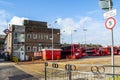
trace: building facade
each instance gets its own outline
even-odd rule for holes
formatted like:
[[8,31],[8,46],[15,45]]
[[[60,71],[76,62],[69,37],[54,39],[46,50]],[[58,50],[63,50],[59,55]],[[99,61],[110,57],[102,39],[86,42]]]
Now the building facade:
[[[34,53],[42,50],[43,49],[51,49],[52,47],[52,29],[53,31],[53,48],[58,48],[56,49],[60,48],[60,37],[59,32],[60,34],[60,29],[56,29],[48,28],[47,26],[47,22],[34,21],[30,20],[24,20],[24,24],[22,26],[16,25],[10,25],[10,33],[7,35],[6,40],[5,42],[7,43],[6,48],[10,53],[12,58],[14,56],[15,56],[19,58],[20,60],[21,58],[21,56],[22,56],[22,59],[22,60],[26,60],[27,58],[31,59],[34,55]],[[21,55],[22,54],[24,55],[22,55]]]
[[4,41],[5,35],[0,35],[0,53],[4,51]]

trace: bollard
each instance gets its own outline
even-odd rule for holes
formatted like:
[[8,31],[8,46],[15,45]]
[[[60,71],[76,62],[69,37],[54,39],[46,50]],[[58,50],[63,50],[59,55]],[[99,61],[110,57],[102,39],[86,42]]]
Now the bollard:
[[45,68],[45,80],[47,80],[47,71],[46,66],[47,68],[48,64],[46,61],[44,65],[45,66],[44,70]]

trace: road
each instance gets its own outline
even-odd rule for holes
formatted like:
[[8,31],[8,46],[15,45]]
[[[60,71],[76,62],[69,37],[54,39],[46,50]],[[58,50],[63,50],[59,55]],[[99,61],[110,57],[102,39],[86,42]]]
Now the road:
[[17,68],[13,65],[15,63],[7,62],[0,62],[0,80],[40,80],[36,78],[29,74],[28,74],[23,71],[21,71],[21,70]]

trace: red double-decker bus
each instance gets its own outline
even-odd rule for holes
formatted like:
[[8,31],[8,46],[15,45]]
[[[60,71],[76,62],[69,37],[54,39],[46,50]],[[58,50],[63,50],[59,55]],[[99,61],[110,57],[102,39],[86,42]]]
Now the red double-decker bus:
[[[104,47],[104,54],[109,55],[111,54],[111,46],[106,46],[108,47]],[[114,55],[118,55],[120,51],[118,47],[113,47],[113,51]]]
[[81,44],[73,44],[71,45],[62,47],[61,50],[62,48],[61,57],[62,58],[70,58],[73,59],[71,58],[77,59],[82,57],[82,51],[80,45]]
[[89,47],[91,48],[86,48],[85,52],[87,56],[99,56],[100,55],[99,50],[99,48],[95,47]]

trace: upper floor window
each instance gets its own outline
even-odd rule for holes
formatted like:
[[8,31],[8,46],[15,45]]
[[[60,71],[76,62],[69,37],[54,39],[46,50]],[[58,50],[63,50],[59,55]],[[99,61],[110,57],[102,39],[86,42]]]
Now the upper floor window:
[[47,34],[46,37],[47,41],[49,38],[49,36]]
[[43,39],[43,35],[41,34],[39,34],[39,39],[43,40],[41,39]]
[[48,40],[49,39],[49,35],[45,34],[44,36],[44,40]]
[[31,39],[31,34],[27,34],[27,39]]
[[43,47],[41,45],[39,48],[38,46],[38,51],[42,51]]
[[14,39],[14,42],[12,43],[17,44],[18,43],[18,39]]
[[37,34],[33,34],[33,39],[37,39]]
[[17,32],[14,32],[14,38],[17,38]]
[[26,51],[31,51],[31,46],[27,46],[26,49]]
[[33,46],[33,52],[37,52],[37,47],[35,46]]

